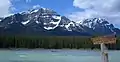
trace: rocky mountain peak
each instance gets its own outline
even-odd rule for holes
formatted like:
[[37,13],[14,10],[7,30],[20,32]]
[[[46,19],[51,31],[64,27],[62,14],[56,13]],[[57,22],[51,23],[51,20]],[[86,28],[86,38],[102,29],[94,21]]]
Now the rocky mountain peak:
[[92,18],[86,19],[79,23],[78,23],[74,21],[72,21],[64,16],[62,16],[53,10],[45,8],[39,8],[35,9],[30,9],[30,10],[18,13],[12,15],[4,18],[0,18],[0,21],[3,21],[1,22],[0,23],[0,32],[24,32],[25,29],[25,32],[30,33],[28,32],[42,33],[42,35],[45,30],[45,33],[43,34],[47,34],[50,33],[48,34],[65,35],[63,34],[70,35],[86,35],[103,34],[110,34],[116,31],[119,32],[119,29],[115,29],[114,25],[109,23],[107,20],[100,18]]
[[89,18],[91,19],[86,19],[81,22],[81,24],[90,28],[96,29],[94,28],[96,27],[109,27],[107,26],[114,28],[113,24],[111,24],[107,21],[105,19],[97,18]]

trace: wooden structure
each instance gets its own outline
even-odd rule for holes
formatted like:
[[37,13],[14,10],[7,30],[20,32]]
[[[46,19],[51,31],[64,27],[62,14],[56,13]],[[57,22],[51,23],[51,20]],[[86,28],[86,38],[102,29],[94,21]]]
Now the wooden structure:
[[101,45],[101,49],[102,57],[103,62],[109,62],[108,58],[108,54],[109,53],[105,52],[105,44],[115,44],[116,42],[116,36],[114,35],[109,35],[105,36],[101,36],[93,38],[91,38],[91,39],[94,45],[95,44],[100,44]]
[[91,39],[93,42],[93,44],[102,44],[100,43],[108,44],[112,44],[116,43],[116,37],[114,36],[98,36],[100,37],[96,37]]

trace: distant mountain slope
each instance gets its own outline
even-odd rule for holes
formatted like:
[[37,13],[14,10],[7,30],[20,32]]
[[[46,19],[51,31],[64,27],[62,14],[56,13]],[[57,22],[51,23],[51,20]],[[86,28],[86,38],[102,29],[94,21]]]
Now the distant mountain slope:
[[98,35],[102,35],[111,34],[115,32],[120,33],[120,30],[119,29],[114,27],[114,25],[109,23],[109,22],[104,19],[96,18],[86,19],[81,22],[82,23],[77,23],[73,21],[70,20],[64,16],[59,15],[58,13],[52,10],[45,8],[40,8],[38,9],[31,9],[31,10],[19,13],[3,18],[0,18],[0,33],[3,34],[27,34],[31,35],[29,34],[42,35],[56,35],[61,36],[65,35],[70,36],[83,36]]

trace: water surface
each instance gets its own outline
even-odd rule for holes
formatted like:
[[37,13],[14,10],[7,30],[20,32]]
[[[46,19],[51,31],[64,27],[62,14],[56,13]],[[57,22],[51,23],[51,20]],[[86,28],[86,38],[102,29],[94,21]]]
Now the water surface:
[[[102,62],[101,59],[101,55],[100,51],[96,51],[80,50],[0,50],[0,62]],[[109,58],[110,62],[120,62],[120,51],[109,51]]]

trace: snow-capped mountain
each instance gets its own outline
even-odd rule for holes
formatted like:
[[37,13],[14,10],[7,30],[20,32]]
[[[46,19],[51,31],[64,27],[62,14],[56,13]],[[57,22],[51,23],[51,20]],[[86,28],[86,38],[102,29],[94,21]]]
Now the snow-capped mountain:
[[87,27],[91,29],[95,32],[101,34],[108,34],[116,32],[113,30],[115,29],[114,25],[109,23],[109,22],[104,19],[98,18],[89,18],[91,19],[86,19],[81,22],[82,25]]
[[2,16],[1,18],[0,16],[0,23],[3,19]]
[[104,19],[98,18],[96,18],[86,19],[79,23],[77,23],[73,21],[70,20],[64,16],[59,15],[58,13],[50,9],[44,8],[40,8],[38,9],[34,9],[18,13],[4,18],[0,18],[0,33],[3,34],[26,34],[24,33],[30,34],[47,35],[88,35],[86,36],[90,35],[99,34],[97,33],[102,34],[110,34],[116,31],[119,32],[120,30],[115,28],[113,25],[114,24],[111,24]]

